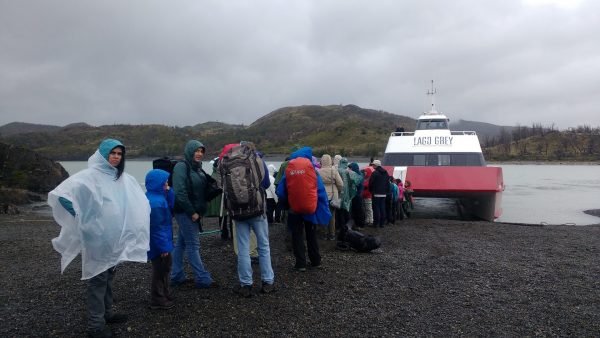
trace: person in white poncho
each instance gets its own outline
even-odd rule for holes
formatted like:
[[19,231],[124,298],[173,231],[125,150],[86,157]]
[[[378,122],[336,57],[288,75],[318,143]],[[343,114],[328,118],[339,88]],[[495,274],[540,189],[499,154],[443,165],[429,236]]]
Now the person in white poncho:
[[52,240],[52,245],[61,255],[61,273],[76,256],[81,253],[82,267],[82,280],[89,280],[87,290],[88,323],[87,328],[88,335],[92,337],[109,337],[113,334],[106,324],[127,321],[127,315],[115,313],[112,308],[112,284],[117,264],[124,261],[147,262],[147,252],[149,248],[149,223],[150,209],[148,201],[138,182],[130,175],[124,172],[125,162],[125,147],[119,140],[107,139],[100,144],[98,149],[88,160],[88,168],[77,173],[63,182],[48,195],[48,204],[52,207],[54,219],[61,227],[60,235]]

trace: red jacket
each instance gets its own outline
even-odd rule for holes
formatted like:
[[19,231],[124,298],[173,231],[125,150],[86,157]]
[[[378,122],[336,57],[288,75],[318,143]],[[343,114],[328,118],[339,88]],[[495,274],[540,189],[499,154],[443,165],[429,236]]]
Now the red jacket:
[[362,198],[365,199],[371,199],[372,195],[369,189],[369,180],[371,176],[374,171],[374,167],[368,166],[364,169],[365,175],[365,177],[363,181],[363,187]]

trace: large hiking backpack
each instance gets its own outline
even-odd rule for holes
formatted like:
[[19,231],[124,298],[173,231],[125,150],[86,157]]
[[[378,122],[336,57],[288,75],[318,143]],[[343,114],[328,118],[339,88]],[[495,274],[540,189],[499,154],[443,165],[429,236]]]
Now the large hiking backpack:
[[286,183],[289,207],[295,214],[313,214],[317,208],[317,181],[316,172],[311,161],[305,158],[294,158],[296,159],[290,160],[285,170]]
[[359,252],[369,252],[380,247],[381,243],[379,238],[364,234],[360,232],[351,229],[347,229],[345,234],[343,240],[349,244],[349,246]]
[[266,201],[266,191],[261,187],[261,183],[266,174],[262,159],[256,155],[255,148],[252,143],[246,143],[242,145],[237,145],[229,149],[224,155],[219,166],[219,171],[221,175],[223,188],[226,200],[226,206],[231,216],[234,220],[243,220],[264,214]]

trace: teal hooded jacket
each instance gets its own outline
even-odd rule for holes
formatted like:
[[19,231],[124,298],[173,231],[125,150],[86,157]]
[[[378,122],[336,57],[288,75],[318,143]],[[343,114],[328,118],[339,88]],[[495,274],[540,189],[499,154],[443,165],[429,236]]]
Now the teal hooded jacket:
[[205,148],[201,142],[196,140],[190,140],[186,145],[184,151],[184,156],[185,160],[177,163],[173,170],[173,189],[175,193],[175,202],[174,213],[185,213],[190,217],[195,213],[202,215],[206,214],[207,207],[207,203],[205,195],[207,180],[201,166],[201,162],[194,162],[194,152],[199,148]]

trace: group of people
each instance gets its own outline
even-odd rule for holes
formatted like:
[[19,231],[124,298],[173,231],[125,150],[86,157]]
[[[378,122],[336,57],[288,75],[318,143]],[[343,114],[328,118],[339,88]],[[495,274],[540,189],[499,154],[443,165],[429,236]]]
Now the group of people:
[[[387,224],[395,224],[396,220],[403,219],[410,216],[410,211],[412,207],[412,191],[409,180],[404,184],[401,179],[394,179],[382,166],[380,160],[372,159],[367,167],[360,169],[357,162],[348,163],[348,160],[340,155],[335,155],[333,159],[330,154],[323,154],[320,160],[312,159],[318,172],[323,181],[332,216],[327,226],[326,240],[344,241],[345,228],[351,219],[357,228],[370,227],[383,227]],[[281,169],[285,168],[286,162],[284,162]]]
[[[53,247],[61,254],[61,272],[80,253],[82,257],[82,279],[88,280],[87,293],[88,335],[92,337],[110,337],[113,333],[106,324],[125,322],[128,316],[114,312],[112,305],[112,287],[117,265],[123,261],[152,262],[151,296],[150,305],[151,309],[168,309],[174,306],[172,288],[189,283],[195,287],[204,289],[220,287],[202,263],[200,248],[201,225],[216,186],[224,194],[220,204],[231,220],[237,256],[237,271],[239,282],[234,291],[245,297],[253,296],[251,251],[256,251],[261,277],[260,293],[273,293],[275,277],[271,264],[269,240],[269,224],[286,218],[291,235],[296,270],[300,271],[321,266],[317,234],[319,225],[327,227],[327,238],[335,240],[336,229],[343,229],[351,218],[358,227],[370,225],[382,227],[386,222],[404,214],[399,202],[408,197],[403,182],[394,181],[377,160],[363,170],[340,156],[323,155],[319,162],[314,159],[311,147],[303,147],[292,153],[277,171],[262,160],[262,154],[249,142],[226,145],[215,164],[212,176],[205,173],[201,165],[207,148],[199,141],[190,139],[184,147],[184,160],[177,162],[171,173],[160,169],[150,169],[145,178],[145,194],[135,179],[124,171],[126,148],[119,140],[105,139],[88,161],[88,168],[70,177],[48,194],[48,202],[61,229],[59,236],[52,240]],[[297,184],[290,184],[300,172],[314,175],[316,188],[308,190]],[[286,172],[286,167],[297,159],[309,160],[311,168]],[[289,207],[305,196],[307,200],[314,199],[314,205],[307,209]],[[186,278],[184,266],[185,255],[195,278]],[[177,241],[173,243],[173,217],[177,223]],[[337,240],[343,240],[343,231],[337,232]],[[249,174],[254,176],[239,179],[239,175]]]

